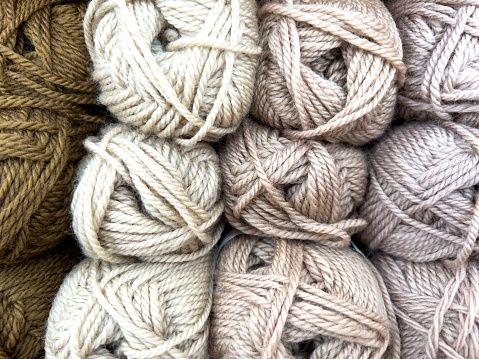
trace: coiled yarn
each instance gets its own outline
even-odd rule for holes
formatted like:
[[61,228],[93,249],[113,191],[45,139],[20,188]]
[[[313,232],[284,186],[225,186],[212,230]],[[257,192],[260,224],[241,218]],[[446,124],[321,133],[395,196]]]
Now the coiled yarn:
[[252,121],[245,121],[236,134],[230,137],[224,146],[221,157],[224,180],[224,191],[226,215],[231,225],[245,233],[262,236],[271,236],[289,239],[300,239],[328,241],[330,245],[342,247],[349,245],[350,235],[364,228],[366,224],[365,220],[350,218],[363,201],[367,182],[367,170],[365,157],[361,151],[344,145],[325,143],[313,140],[291,140],[281,136],[279,131],[258,124]]
[[212,266],[212,253],[194,260],[183,263],[154,263],[112,264],[105,261],[87,259],[77,266],[66,278],[54,302],[48,323],[45,348],[47,359],[88,358],[183,358],[202,359],[206,358],[208,331],[207,322],[211,306]]
[[75,263],[77,253],[72,247],[71,243],[65,243],[38,256],[15,265],[0,265],[0,359],[37,359],[43,357],[45,326],[49,311],[56,293],[65,276],[71,269]]
[[479,35],[477,30],[479,18],[479,2],[472,0],[400,0],[391,2],[390,9],[399,29],[404,48],[404,62],[407,68],[406,80],[399,97],[400,115],[408,119],[434,119],[453,120],[475,126],[479,125],[479,66]]
[[221,187],[221,177],[219,171],[219,160],[213,148],[206,144],[198,144],[192,147],[182,147],[169,140],[147,135],[138,131],[128,129],[123,124],[107,128],[99,138],[89,138],[84,142],[88,153],[81,166],[81,174],[72,202],[73,226],[78,239],[84,251],[88,256],[114,262],[125,262],[137,259],[145,261],[184,261],[203,255],[215,245],[221,234],[224,225],[220,222],[223,212],[223,203],[220,199]]
[[162,1],[148,0],[134,1],[94,0],[89,6],[84,22],[86,40],[95,66],[94,77],[101,87],[100,102],[106,105],[115,117],[125,123],[140,127],[142,131],[154,133],[161,137],[176,138],[183,144],[190,145],[202,140],[215,141],[220,137],[235,130],[240,121],[247,112],[251,102],[257,57],[259,53],[256,17],[256,4],[254,0],[210,0]]
[[440,126],[430,123],[415,123],[396,128],[388,133],[372,150],[370,156],[371,167],[370,178],[370,188],[360,214],[370,223],[360,238],[371,248],[379,249],[396,256],[417,262],[426,262],[440,259],[455,267],[462,265],[471,255],[477,254],[479,247],[477,240],[479,236],[479,193],[476,187],[479,182],[479,131],[468,126],[449,122]]
[[416,263],[393,257],[383,253],[378,253],[375,258],[374,263],[382,275],[394,305],[401,336],[401,358],[407,359],[426,358],[434,358],[475,359],[479,358],[479,266],[476,260],[467,262],[457,270],[451,270],[438,261],[430,263]]
[[399,358],[399,336],[391,304],[380,276],[371,264],[358,254],[349,249],[339,250],[311,242],[276,239],[262,239],[252,236],[241,235],[226,246],[221,254],[216,275],[216,284],[212,317],[212,352],[214,358],[228,359],[237,358],[245,359],[308,358],[342,359],[361,358]]
[[381,135],[392,118],[398,86],[404,81],[401,43],[393,19],[379,0],[313,0],[262,0],[259,13],[262,53],[260,57],[252,110],[258,120],[272,127],[284,129],[284,133],[290,137],[308,139],[316,137],[334,142],[340,141],[355,144],[362,144]]
[[0,132],[0,262],[10,262],[27,258],[53,247],[64,239],[70,220],[68,208],[74,174],[75,163],[82,155],[81,141],[97,127],[96,123],[105,119],[97,115],[99,110],[93,106],[96,102],[96,88],[89,80],[90,74],[89,57],[84,41],[82,26],[83,15],[86,8],[86,1],[30,0],[19,1],[3,0],[0,7]]

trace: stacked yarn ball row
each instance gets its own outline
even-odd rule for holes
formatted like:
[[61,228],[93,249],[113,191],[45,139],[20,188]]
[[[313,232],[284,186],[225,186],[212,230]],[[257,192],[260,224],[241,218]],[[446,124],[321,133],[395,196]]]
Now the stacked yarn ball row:
[[63,243],[70,229],[70,204],[77,164],[84,152],[82,141],[97,130],[99,123],[105,121],[101,108],[96,103],[97,90],[91,78],[91,69],[82,27],[83,18],[87,5],[87,0],[70,1],[62,0],[5,0],[0,3],[0,266],[0,359],[35,359],[43,357],[43,342],[46,321],[54,296],[65,276],[75,263],[77,255],[71,241]]
[[46,358],[208,358],[209,316],[212,303],[214,256],[212,249],[219,240],[224,226],[219,159],[213,147],[204,141],[214,141],[235,129],[251,104],[259,40],[256,21],[256,3],[252,0],[209,0],[176,2],[145,0],[134,1],[94,0],[88,6],[84,22],[86,42],[94,65],[93,77],[101,87],[99,99],[120,123],[105,127],[99,136],[89,138],[84,142],[88,153],[80,166],[80,174],[71,207],[75,234],[87,258],[75,268],[65,280],[55,300],[48,322],[46,345]]
[[410,123],[391,129],[370,152],[370,188],[360,214],[370,223],[360,237],[366,245],[377,251],[373,261],[383,277],[392,300],[400,331],[402,358],[449,358],[462,359],[479,358],[479,286],[479,197],[477,187],[479,183],[479,133],[477,117],[479,100],[477,77],[479,3],[473,1],[427,0],[398,0],[389,4],[404,44],[404,61],[407,68],[405,85],[400,93],[398,116]]
[[262,52],[259,61],[252,110],[255,119],[244,121],[239,130],[228,138],[222,147],[220,155],[224,185],[225,213],[230,224],[235,228],[221,252],[216,272],[212,319],[211,347],[213,358],[239,358],[399,358],[399,335],[392,305],[383,282],[375,268],[361,255],[349,247],[351,236],[367,226],[367,221],[358,216],[358,209],[363,203],[367,185],[367,163],[365,154],[354,145],[363,144],[382,134],[392,119],[398,86],[404,79],[401,44],[392,18],[382,3],[373,0],[333,1],[265,0],[260,2],[259,15]]

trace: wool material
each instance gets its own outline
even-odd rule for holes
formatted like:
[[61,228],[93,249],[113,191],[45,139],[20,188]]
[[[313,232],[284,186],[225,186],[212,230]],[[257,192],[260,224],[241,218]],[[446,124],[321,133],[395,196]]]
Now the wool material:
[[221,178],[218,157],[212,147],[204,143],[189,147],[183,147],[170,140],[132,130],[123,125],[111,125],[98,137],[90,137],[84,142],[88,153],[80,166],[81,172],[72,203],[73,227],[84,252],[87,256],[112,262],[151,261],[186,261],[202,256],[216,244],[223,229],[222,215],[224,206],[221,200]]
[[434,119],[451,120],[475,126],[479,126],[479,36],[477,23],[479,19],[479,2],[475,0],[398,0],[390,2],[389,7],[397,25],[403,43],[404,61],[407,68],[406,80],[399,96],[399,115],[406,119]]
[[40,255],[15,265],[0,264],[0,359],[38,359],[44,357],[43,342],[45,331],[45,325],[54,297],[64,278],[74,265],[78,254],[71,243],[66,242]]
[[69,226],[70,219],[68,210],[76,162],[82,155],[82,141],[86,135],[95,131],[98,122],[106,120],[97,114],[95,85],[90,81],[90,70],[88,53],[85,45],[82,24],[87,1],[31,0],[18,1],[3,0],[0,7],[0,70],[2,75],[0,79],[0,262],[5,263],[28,258],[55,246],[64,238]]
[[214,358],[228,359],[239,358],[244,359],[315,358],[333,359],[369,358],[399,358],[399,335],[391,303],[379,274],[367,260],[351,249],[340,250],[312,242],[280,239],[276,238],[268,239],[252,236],[242,235],[228,243],[221,254],[215,277],[216,283],[212,316],[212,331],[211,350]]
[[363,201],[367,185],[367,169],[365,156],[360,150],[340,144],[334,144],[313,140],[291,139],[281,136],[280,131],[264,126],[252,121],[245,121],[237,132],[228,138],[220,155],[224,180],[225,213],[230,224],[244,233],[261,236],[323,241],[332,246],[343,247],[349,244],[351,234],[357,232],[366,226],[366,222],[362,219],[357,218],[357,210]]
[[66,278],[54,302],[48,322],[45,344],[46,359],[61,359],[74,358],[83,359],[100,358],[104,359],[133,358],[180,358],[207,359],[208,317],[210,312],[212,297],[212,252],[202,257],[185,263],[155,263],[113,264],[105,261],[88,259],[79,264]]
[[101,87],[100,102],[107,106],[113,115],[120,121],[140,128],[143,132],[152,133],[164,138],[174,138],[184,145],[192,145],[200,141],[214,141],[226,134],[233,132],[248,110],[251,102],[257,58],[259,53],[256,11],[256,2],[252,0],[198,0],[168,1],[146,0],[135,1],[93,0],[89,5],[84,24],[86,41],[95,66],[94,77]]
[[395,104],[398,85],[402,84],[404,77],[401,43],[393,20],[386,8],[379,0],[262,0],[259,11],[261,46],[264,50],[260,56],[252,110],[258,120],[272,127],[281,128],[288,137],[307,139],[318,138],[334,142],[347,142],[358,145],[380,136],[391,120]]
[[479,193],[477,187],[479,180],[479,130],[464,125],[446,121],[442,126],[430,123],[414,123],[392,129],[370,152],[370,187],[364,204],[361,209],[361,215],[370,223],[360,237],[371,249],[379,249],[393,255],[417,262],[427,262],[437,260],[446,261],[450,266],[457,267],[463,265],[471,255],[477,255],[479,251]]
[[374,263],[382,275],[391,297],[397,317],[401,337],[402,359],[414,359],[418,358],[435,359],[479,359],[479,264],[477,260],[469,261],[456,270],[450,269],[439,261],[427,263],[412,262],[382,253],[378,253],[374,259]]

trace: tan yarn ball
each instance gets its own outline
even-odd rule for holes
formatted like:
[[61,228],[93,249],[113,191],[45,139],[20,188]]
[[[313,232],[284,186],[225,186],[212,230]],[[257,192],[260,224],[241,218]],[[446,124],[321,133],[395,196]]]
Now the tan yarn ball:
[[166,261],[190,260],[203,255],[215,245],[224,227],[221,221],[224,207],[220,197],[221,183],[218,158],[213,148],[204,143],[189,147],[182,147],[171,141],[131,130],[123,125],[107,127],[100,137],[91,137],[84,142],[88,153],[82,164],[81,173],[72,203],[73,227],[85,254],[91,257],[116,262],[123,262],[138,259],[145,261],[161,260]]
[[211,344],[213,357],[220,359],[262,359],[297,358],[345,359],[400,358],[399,335],[390,300],[379,274],[367,260],[350,249],[340,250],[310,242],[275,239],[262,239],[253,236],[241,235],[226,246],[221,254],[215,278],[214,304],[212,313]]
[[432,358],[439,359],[479,359],[479,265],[477,260],[468,262],[456,270],[449,269],[440,262],[422,263],[416,263],[393,257],[383,253],[377,253],[374,262],[381,274],[391,296],[398,322],[401,339],[402,359]]
[[396,100],[397,87],[404,81],[401,43],[393,19],[380,0],[310,0],[263,0],[259,12],[262,53],[260,57],[253,103],[253,112],[260,121],[275,128],[282,128],[287,136],[306,139],[319,138],[334,142],[341,141],[359,145],[379,136],[391,120]]
[[479,126],[479,34],[477,30],[479,18],[479,2],[472,0],[399,0],[390,2],[390,9],[395,20],[402,39],[404,52],[404,62],[407,68],[406,80],[399,97],[401,116],[407,119],[436,119],[453,120],[475,126]]
[[207,359],[207,340],[209,332],[208,317],[211,309],[212,283],[212,254],[184,263],[156,263],[114,264],[98,260],[86,260],[79,264],[66,278],[54,302],[48,322],[45,349],[47,359],[88,358],[108,359],[123,358],[180,358]]
[[101,90],[99,100],[121,121],[166,138],[177,138],[182,144],[191,145],[201,140],[214,141],[228,133],[233,132],[250,107],[257,59],[259,53],[256,11],[256,2],[252,0],[196,0],[174,1],[140,0],[133,1],[93,0],[89,5],[84,24],[86,40],[95,68],[93,76],[99,83]]
[[372,150],[370,156],[370,187],[360,214],[370,223],[360,238],[372,249],[378,248],[392,255],[418,262],[427,262],[440,259],[455,267],[462,265],[471,255],[479,253],[479,193],[477,187],[479,180],[479,130],[463,125],[449,122],[439,126],[434,124],[417,123],[399,127],[389,132]]
[[343,247],[349,245],[350,235],[364,228],[366,224],[364,220],[354,218],[356,210],[362,203],[366,188],[367,176],[366,158],[360,150],[345,145],[325,143],[313,140],[291,140],[281,136],[279,131],[250,121],[245,121],[237,132],[229,138],[220,154],[224,180],[224,188],[225,212],[230,224],[245,233],[262,236],[271,236],[289,239],[297,239],[327,241],[332,246]]

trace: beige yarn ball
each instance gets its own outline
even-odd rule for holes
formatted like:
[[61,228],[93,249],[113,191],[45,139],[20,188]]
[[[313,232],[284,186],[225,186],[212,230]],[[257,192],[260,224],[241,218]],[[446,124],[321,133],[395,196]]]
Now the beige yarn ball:
[[398,322],[401,339],[401,358],[406,359],[429,358],[446,359],[478,359],[479,353],[479,264],[476,260],[468,262],[456,270],[449,269],[440,262],[416,263],[393,257],[383,253],[378,253],[374,259],[374,263],[380,272],[391,296]]
[[393,19],[383,4],[378,0],[262,0],[259,12],[261,45],[263,51],[260,57],[252,110],[258,120],[272,127],[284,129],[284,133],[289,137],[306,139],[319,138],[333,142],[348,142],[356,145],[363,144],[381,135],[392,118],[396,100],[397,88],[404,80],[401,43]]
[[250,107],[257,57],[259,51],[255,0],[194,0],[174,1],[140,0],[132,1],[92,0],[85,16],[84,27],[86,42],[93,61],[95,70],[93,76],[100,85],[101,93],[99,99],[120,121],[140,128],[144,132],[156,134],[161,137],[178,139],[182,144],[191,145],[201,141],[215,141],[223,135],[233,132]]
[[211,309],[212,263],[212,254],[184,263],[155,263],[113,264],[104,261],[87,259],[78,265],[66,278],[54,302],[47,325],[45,348],[47,359],[59,359],[76,358],[80,359],[151,358],[179,358],[206,359],[209,329],[208,318]]
[[479,253],[479,194],[477,186],[479,182],[479,130],[464,125],[448,122],[440,126],[430,123],[416,123],[398,127],[392,130],[370,151],[370,187],[360,213],[369,223],[361,235],[362,240],[372,249],[378,249],[399,257],[418,262],[427,262],[437,260],[444,260],[453,267],[461,266],[471,255]]
[[225,212],[229,223],[244,233],[253,235],[278,237],[288,239],[297,239],[327,241],[332,246],[343,247],[349,245],[350,235],[364,228],[366,224],[364,220],[354,218],[357,208],[362,204],[367,184],[367,169],[365,156],[361,151],[350,146],[326,143],[313,140],[291,140],[281,136],[279,131],[251,121],[244,121],[237,133],[229,137],[220,154],[224,180],[224,188]]
[[130,130],[124,125],[108,126],[99,138],[88,138],[84,143],[88,153],[82,164],[81,173],[72,203],[73,227],[85,254],[91,257],[114,262],[124,262],[139,259],[143,261],[156,261],[161,256],[162,261],[186,261],[202,256],[216,244],[223,230],[222,216],[224,207],[220,197],[221,183],[218,158],[213,148],[203,143],[190,147],[183,147],[171,141]]
[[212,311],[211,348],[213,357],[220,359],[272,359],[289,358],[307,359],[400,358],[399,335],[391,303],[381,278],[372,265],[363,257],[349,248],[340,250],[311,242],[276,239],[262,239],[258,237],[242,235],[226,245],[221,254],[215,278],[214,306]]
[[453,120],[475,126],[479,126],[479,35],[477,29],[479,18],[479,3],[475,0],[398,0],[390,2],[390,8],[401,36],[404,52],[404,62],[407,68],[406,80],[399,97],[400,116],[409,119],[434,119]]

